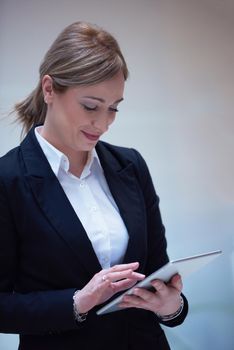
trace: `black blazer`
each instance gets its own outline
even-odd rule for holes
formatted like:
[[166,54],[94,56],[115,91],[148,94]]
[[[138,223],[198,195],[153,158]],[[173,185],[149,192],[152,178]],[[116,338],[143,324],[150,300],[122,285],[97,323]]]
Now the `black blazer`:
[[[83,287],[101,267],[84,229],[73,209],[39,145],[32,129],[21,144],[0,159],[0,332],[20,334],[20,349],[29,350],[110,349],[139,349],[151,347],[159,350],[170,349],[156,316],[151,312],[134,309],[125,310],[103,316],[96,316],[96,308],[90,311],[87,319],[84,323],[77,325],[73,316],[73,295],[75,290]],[[158,200],[146,164],[137,151],[99,142],[96,147],[110,190],[117,204],[129,234],[129,242],[124,262],[140,261],[139,271],[148,274],[160,267],[168,261],[165,236],[158,205]],[[183,313],[176,319],[165,324],[175,327],[183,321],[187,313],[187,303],[185,298],[185,307]]]

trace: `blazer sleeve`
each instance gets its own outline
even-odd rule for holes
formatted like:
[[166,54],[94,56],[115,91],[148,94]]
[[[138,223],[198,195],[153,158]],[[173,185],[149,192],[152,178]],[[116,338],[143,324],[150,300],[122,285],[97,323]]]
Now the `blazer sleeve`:
[[74,289],[38,291],[23,294],[18,293],[14,289],[14,285],[17,278],[17,269],[20,262],[19,251],[21,242],[17,239],[17,233],[11,213],[4,183],[0,181],[0,332],[7,333],[36,334],[41,334],[67,330],[68,329],[76,329],[77,325],[74,320],[73,313],[73,301],[72,297],[74,293]]
[[[149,170],[145,161],[138,151],[134,150],[136,158],[136,172],[142,191],[144,198],[146,210],[147,223],[148,245],[147,261],[146,266],[145,273],[148,275],[156,270],[161,267],[169,261],[169,258],[167,252],[167,243],[165,235],[165,228],[163,224],[159,207],[159,198],[156,193]],[[182,294],[184,305],[182,313],[177,317],[171,320],[163,321],[155,315],[158,322],[169,327],[173,327],[177,326],[182,323],[187,315],[188,311],[188,302],[185,296]]]

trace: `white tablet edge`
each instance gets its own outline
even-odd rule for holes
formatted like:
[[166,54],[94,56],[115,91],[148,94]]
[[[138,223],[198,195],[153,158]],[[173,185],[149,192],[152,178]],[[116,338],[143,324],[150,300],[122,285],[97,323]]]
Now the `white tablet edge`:
[[222,253],[221,249],[215,251],[213,251],[201,254],[170,261],[165,265],[147,277],[142,281],[139,282],[116,298],[109,303],[104,306],[97,311],[97,315],[101,315],[107,313],[117,311],[122,309],[118,305],[125,294],[131,294],[133,289],[137,287],[151,288],[151,281],[155,279],[160,279],[164,281],[164,282],[168,282],[172,276],[178,273],[181,275],[182,279],[187,276],[196,271],[207,264]]

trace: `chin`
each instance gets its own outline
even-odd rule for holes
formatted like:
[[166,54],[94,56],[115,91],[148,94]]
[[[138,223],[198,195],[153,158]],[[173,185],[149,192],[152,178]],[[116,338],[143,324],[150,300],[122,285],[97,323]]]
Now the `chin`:
[[95,142],[96,143],[91,143],[86,145],[83,147],[82,148],[83,151],[89,151],[87,152],[92,151],[92,149],[94,149],[97,143]]
[[91,142],[87,144],[87,148],[91,149],[90,150],[94,148],[95,148],[95,147],[98,142],[99,141],[94,141],[96,142]]

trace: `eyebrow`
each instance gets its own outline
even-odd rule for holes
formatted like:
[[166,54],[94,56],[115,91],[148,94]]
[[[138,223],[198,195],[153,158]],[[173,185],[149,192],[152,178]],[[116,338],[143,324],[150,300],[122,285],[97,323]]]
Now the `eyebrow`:
[[[84,96],[82,97],[87,98],[99,101],[99,102],[103,103],[107,102],[102,98],[101,98],[93,96]],[[124,100],[124,98],[119,98],[121,99],[116,100],[113,104],[119,103],[120,102]]]

